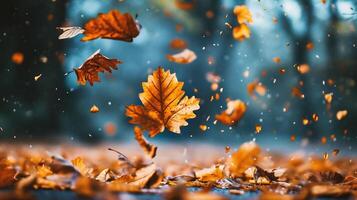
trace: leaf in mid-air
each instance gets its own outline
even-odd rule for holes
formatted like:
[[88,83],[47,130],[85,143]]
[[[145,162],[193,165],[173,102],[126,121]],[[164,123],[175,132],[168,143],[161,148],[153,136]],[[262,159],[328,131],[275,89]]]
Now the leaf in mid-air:
[[96,82],[100,81],[98,73],[101,72],[107,72],[111,73],[113,69],[117,70],[117,65],[121,63],[122,62],[116,59],[110,59],[100,54],[100,50],[97,50],[94,54],[89,57],[79,68],[74,68],[77,78],[77,82],[81,85],[85,85],[87,81],[92,85]]
[[139,125],[144,130],[149,131],[149,136],[153,137],[164,130],[166,128],[170,131],[176,133],[180,133],[180,127],[189,125],[186,120],[194,118],[196,115],[192,112],[199,109],[199,99],[194,97],[188,98],[182,89],[184,83],[178,81],[175,74],[171,74],[169,70],[166,71],[160,67],[148,77],[148,82],[143,82],[142,85],[144,92],[139,94],[139,97],[144,106],[130,105],[126,108],[126,115],[133,118],[128,122]]

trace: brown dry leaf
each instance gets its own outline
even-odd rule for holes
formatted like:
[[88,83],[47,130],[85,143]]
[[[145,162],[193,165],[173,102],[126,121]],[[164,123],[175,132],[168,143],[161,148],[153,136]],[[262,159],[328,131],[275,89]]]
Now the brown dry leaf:
[[24,59],[24,54],[21,52],[16,52],[12,54],[11,58],[12,62],[19,65],[23,63]]
[[197,116],[192,112],[199,109],[199,100],[194,97],[189,98],[183,95],[186,93],[182,90],[184,83],[178,81],[175,74],[171,74],[169,70],[166,71],[160,67],[148,77],[148,82],[143,82],[142,85],[144,92],[139,94],[139,97],[144,106],[129,105],[126,110],[126,115],[132,118],[129,122],[131,123],[140,125],[143,130],[149,131],[149,136],[153,137],[164,130],[165,127],[170,131],[176,133],[180,133],[180,127],[189,125],[186,120],[194,118]]
[[251,13],[250,12],[247,6],[243,5],[237,5],[236,7],[235,5],[233,12],[237,17],[237,22],[240,24],[248,23],[252,23],[253,22]]
[[246,112],[247,107],[245,103],[243,101],[239,100],[228,100],[227,103],[227,109],[221,113],[215,116],[216,119],[222,123],[226,125],[232,125],[236,123],[243,117],[245,112]]
[[135,20],[128,12],[123,14],[119,12],[121,11],[116,10],[112,10],[107,13],[103,14],[102,13],[97,16],[97,18],[89,20],[84,26],[84,36],[80,41],[86,41],[93,40],[98,38],[102,38],[119,40],[128,42],[132,42],[134,38],[138,36],[140,32],[140,26]]
[[157,148],[156,146],[149,143],[145,138],[142,131],[139,127],[135,126],[134,128],[134,132],[135,138],[139,144],[142,149],[152,158],[154,158],[156,155]]
[[114,180],[116,177],[116,176],[113,171],[107,168],[103,170],[96,176],[96,178],[95,179],[101,182],[106,182]]
[[77,157],[71,161],[73,165],[73,166],[77,172],[79,172],[82,176],[91,177],[92,177],[93,169],[88,167],[85,163],[83,159],[84,158],[78,157]]
[[14,169],[10,167],[4,167],[0,166],[0,188],[2,188],[10,186],[15,183],[15,176],[17,173],[18,172]]
[[160,183],[163,177],[159,174],[158,175],[159,171],[157,169],[155,164],[151,164],[149,165],[144,167],[137,170],[135,173],[134,179],[129,182],[128,183],[128,184],[140,187],[141,188],[152,188],[157,187]]
[[250,32],[251,34],[249,27],[245,24],[241,24],[241,25],[234,27],[233,30],[232,35],[233,33],[233,37],[235,40],[242,41],[248,38],[250,38]]
[[192,51],[188,49],[184,49],[182,52],[175,54],[166,56],[169,61],[181,64],[188,64],[193,62],[197,58],[196,54]]
[[231,155],[227,160],[225,164],[226,166],[225,171],[226,169],[226,174],[228,174],[232,177],[237,177],[242,176],[245,171],[246,170],[257,162],[257,157],[259,156],[260,150],[259,146],[254,142],[246,142],[241,145],[238,150]]
[[99,108],[95,105],[93,105],[90,109],[91,114],[92,113],[96,113],[99,112]]
[[346,110],[341,110],[336,113],[336,117],[338,120],[342,120],[343,119],[348,115],[348,111]]
[[223,169],[224,171],[224,165],[214,165],[209,168],[205,168],[200,170],[195,171],[195,176],[201,181],[214,182],[223,178],[224,176]]
[[187,43],[182,39],[176,38],[172,40],[171,39],[170,46],[171,48],[176,49],[183,49],[187,48]]
[[100,82],[99,74],[97,73],[102,72],[106,72],[111,73],[114,68],[114,70],[118,69],[116,65],[123,63],[122,62],[116,59],[110,59],[100,54],[100,50],[98,50],[88,58],[87,59],[80,67],[76,68],[74,68],[77,78],[77,82],[81,85],[85,85],[87,81],[89,82],[91,86],[96,82]]

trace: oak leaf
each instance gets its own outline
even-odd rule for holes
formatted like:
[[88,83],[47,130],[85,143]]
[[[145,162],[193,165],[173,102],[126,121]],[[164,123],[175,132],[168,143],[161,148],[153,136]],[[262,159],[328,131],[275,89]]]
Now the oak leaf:
[[191,119],[197,116],[192,112],[200,108],[199,104],[199,100],[194,97],[189,98],[186,96],[184,97],[185,93],[182,89],[184,83],[178,81],[175,74],[171,74],[169,70],[166,71],[160,67],[148,77],[148,82],[143,82],[142,85],[144,92],[139,94],[139,97],[144,106],[130,105],[126,108],[126,115],[131,118],[130,123],[139,125],[144,130],[149,131],[149,136],[153,137],[164,130],[166,128],[170,131],[176,133],[180,133],[180,126],[188,126],[187,119]]
[[221,113],[215,116],[215,118],[223,124],[228,125],[232,125],[238,122],[243,116],[246,111],[246,106],[244,102],[240,100],[228,100],[227,105],[227,109]]
[[85,85],[87,81],[89,82],[91,86],[96,82],[100,82],[100,79],[98,73],[101,72],[106,72],[111,73],[113,69],[116,70],[118,64],[122,63],[122,62],[116,59],[110,59],[100,54],[100,50],[98,50],[88,58],[87,59],[80,67],[76,68],[74,68],[74,72],[76,73],[77,78],[77,82],[81,85]]

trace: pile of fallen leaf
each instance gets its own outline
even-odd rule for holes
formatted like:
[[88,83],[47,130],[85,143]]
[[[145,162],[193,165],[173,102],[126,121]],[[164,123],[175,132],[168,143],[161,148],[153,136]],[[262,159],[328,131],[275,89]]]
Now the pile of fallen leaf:
[[[255,142],[245,142],[236,151],[230,152],[230,148],[226,148],[224,153],[202,158],[202,151],[209,153],[213,151],[218,152],[217,147],[205,147],[210,150],[198,146],[190,151],[191,157],[189,162],[180,162],[169,154],[170,150],[162,152],[160,157],[165,159],[152,159],[130,152],[128,157],[117,150],[93,147],[89,150],[81,147],[68,146],[59,150],[44,146],[37,148],[31,148],[18,145],[9,151],[9,145],[2,145],[0,152],[0,189],[10,189],[3,198],[12,199],[31,198],[32,189],[61,190],[71,190],[82,196],[93,197],[100,195],[108,195],[120,192],[155,194],[163,195],[167,199],[225,199],[227,198],[211,191],[216,188],[226,190],[233,195],[242,195],[247,192],[261,191],[260,195],[261,199],[305,199],[318,196],[357,196],[357,181],[356,177],[357,163],[352,159],[335,157],[330,159],[318,156],[306,156],[302,154],[282,155],[263,151]],[[193,187],[202,188],[197,192],[189,192],[184,188]],[[177,154],[177,147],[168,147]],[[198,152],[198,157],[193,155]]]

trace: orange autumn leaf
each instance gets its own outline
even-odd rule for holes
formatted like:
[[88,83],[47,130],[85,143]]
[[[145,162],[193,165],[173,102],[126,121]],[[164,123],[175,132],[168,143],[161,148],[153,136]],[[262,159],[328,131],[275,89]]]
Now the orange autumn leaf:
[[228,125],[232,125],[238,122],[243,116],[246,111],[246,106],[244,102],[239,100],[229,100],[227,103],[227,109],[221,113],[215,116],[216,120],[220,121],[223,124]]
[[77,78],[77,82],[81,85],[85,85],[87,81],[89,82],[91,86],[96,82],[100,82],[100,79],[98,73],[101,72],[106,72],[111,73],[113,69],[116,70],[117,68],[116,64],[117,65],[121,63],[122,62],[116,59],[110,59],[100,54],[100,50],[97,50],[94,54],[89,57],[80,67],[76,68],[74,68]]
[[292,95],[299,98],[303,99],[304,98],[304,94],[301,92],[300,88],[296,87],[293,87],[291,91]]
[[281,61],[281,58],[279,57],[274,57],[273,60],[273,62],[278,63],[282,62]]
[[265,86],[260,82],[256,81],[254,81],[250,83],[247,86],[247,91],[250,96],[254,97],[256,92],[258,94],[261,96],[264,96],[266,94],[266,90],[267,90]]
[[172,40],[171,39],[170,46],[171,48],[176,49],[185,49],[187,47],[187,43],[182,39],[176,38]]
[[311,41],[307,43],[305,47],[306,47],[306,49],[310,51],[313,50],[314,46],[313,41],[312,43]]
[[18,65],[23,63],[24,59],[24,54],[20,52],[16,52],[12,54],[11,59],[13,63],[18,64]]
[[112,122],[107,122],[106,124],[105,122],[104,128],[104,132],[108,135],[112,136],[116,134],[117,130],[117,129],[116,125]]
[[85,163],[84,159],[80,157],[76,157],[75,159],[71,160],[71,162],[76,171],[80,173],[82,176],[91,177],[92,175],[93,169],[88,167]]
[[233,33],[233,37],[235,40],[242,41],[248,38],[250,38],[250,31],[249,27],[245,24],[241,24],[241,25],[234,27],[233,30],[232,35]]
[[347,116],[348,112],[347,110],[341,110],[336,113],[336,117],[338,120],[342,120],[343,119]]
[[197,0],[184,1],[186,0],[175,0],[175,6],[180,9],[183,10],[190,10],[194,8],[196,1]]
[[17,172],[16,169],[10,168],[12,167],[2,166],[0,164],[0,188],[8,187],[9,186],[16,182],[15,177],[15,176]]
[[243,5],[237,5],[236,7],[235,5],[233,12],[237,17],[237,22],[240,24],[247,23],[251,23],[253,22],[251,13],[250,12],[247,6]]
[[144,92],[139,94],[139,97],[144,106],[129,105],[126,109],[126,116],[133,118],[128,122],[139,125],[144,130],[149,131],[149,136],[153,137],[164,130],[166,128],[170,131],[176,133],[180,133],[180,126],[188,126],[187,119],[191,119],[197,116],[192,112],[200,108],[199,104],[199,100],[194,97],[188,98],[182,89],[184,83],[178,81],[175,74],[171,74],[169,70],[166,71],[160,67],[148,77],[148,81],[142,83],[142,85]]
[[227,160],[225,164],[226,166],[226,174],[228,174],[232,177],[238,177],[242,175],[243,175],[244,171],[253,166],[257,161],[258,155],[259,157],[260,150],[259,146],[254,142],[246,142],[241,145],[238,150],[231,155]]
[[99,112],[99,108],[95,105],[93,105],[90,109],[91,114],[92,113],[96,113]]
[[80,27],[59,27],[63,32],[59,37],[59,39],[63,39],[70,38],[74,37],[79,34],[85,34],[81,41],[88,41],[100,38],[119,40],[128,42],[132,42],[134,38],[138,36],[140,32],[140,24],[128,13],[123,14],[116,10],[112,10],[107,13],[101,13],[95,18],[90,20],[85,24],[83,29]]
[[310,70],[310,68],[308,64],[301,64],[303,65],[299,65],[298,64],[297,69],[300,74],[307,74]]
[[149,143],[145,138],[142,131],[139,127],[135,126],[134,128],[134,132],[135,138],[139,144],[142,149],[152,158],[154,158],[156,155],[157,148],[156,146]]
[[192,62],[197,58],[196,54],[192,51],[188,49],[184,49],[182,52],[175,54],[166,56],[169,61],[181,64],[188,64]]

